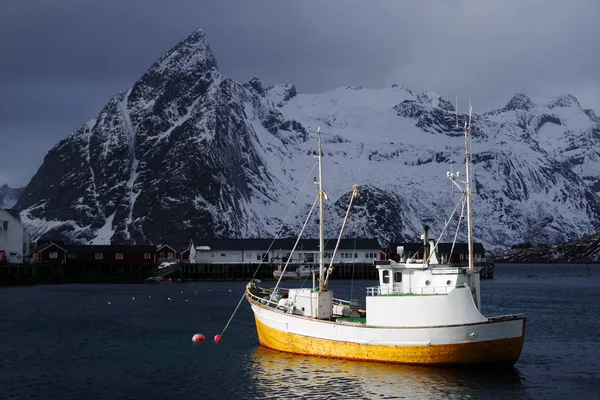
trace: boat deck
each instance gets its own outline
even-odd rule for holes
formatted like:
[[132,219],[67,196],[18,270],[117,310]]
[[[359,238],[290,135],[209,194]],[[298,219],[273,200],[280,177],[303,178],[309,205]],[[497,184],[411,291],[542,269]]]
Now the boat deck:
[[336,323],[351,325],[365,325],[366,323],[366,317],[341,317],[336,319]]

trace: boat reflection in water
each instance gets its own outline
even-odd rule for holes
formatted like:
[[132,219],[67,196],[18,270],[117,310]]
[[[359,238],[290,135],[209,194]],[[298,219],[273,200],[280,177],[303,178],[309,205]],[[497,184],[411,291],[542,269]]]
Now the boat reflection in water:
[[252,372],[255,390],[261,392],[261,398],[359,398],[363,399],[378,398],[409,398],[432,399],[465,398],[517,398],[519,394],[523,394],[524,379],[517,369],[511,366],[503,367],[432,367],[382,363],[362,362],[289,354],[258,346],[252,355]]

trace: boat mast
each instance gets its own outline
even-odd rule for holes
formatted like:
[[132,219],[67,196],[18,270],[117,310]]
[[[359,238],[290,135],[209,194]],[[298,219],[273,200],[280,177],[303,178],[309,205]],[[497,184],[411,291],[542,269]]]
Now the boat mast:
[[471,132],[471,126],[472,106],[469,104],[469,121],[465,123],[465,149],[466,175],[465,192],[467,199],[467,213],[468,235],[468,264],[470,275],[470,285],[473,292],[475,290],[474,265],[473,242],[473,231],[472,208],[472,195],[471,186],[470,163],[470,144],[469,135]]
[[324,205],[325,193],[323,190],[322,167],[322,155],[320,131],[320,125],[317,130],[318,146],[318,155],[317,153],[318,161],[319,174],[318,181],[319,204],[320,208],[319,219],[320,224],[319,235],[320,242],[319,243],[319,287],[320,291],[326,290],[324,279],[323,280],[324,274]]

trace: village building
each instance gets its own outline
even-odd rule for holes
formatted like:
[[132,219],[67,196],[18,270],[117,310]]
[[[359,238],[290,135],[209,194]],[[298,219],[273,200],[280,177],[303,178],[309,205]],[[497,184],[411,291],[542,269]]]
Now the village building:
[[174,262],[178,261],[177,256],[177,251],[172,247],[165,243],[157,246],[156,253],[158,263],[165,262]]
[[89,264],[94,263],[131,265],[152,264],[156,263],[158,253],[156,247],[151,245],[67,245],[60,243],[51,242],[41,246],[35,254],[34,259],[43,264]]
[[49,243],[38,243],[38,249],[33,253],[32,257],[34,262],[38,263],[47,264],[65,264],[67,260],[67,256],[68,252],[64,247],[62,243],[47,242]]
[[[314,264],[318,263],[319,245],[319,239],[301,239],[292,254],[293,249],[297,239],[293,238],[280,239],[205,239],[196,241],[195,252],[195,257],[191,257],[189,249],[183,252],[191,263],[203,264],[224,263],[232,264],[261,263],[270,263],[274,264],[285,263],[291,255],[291,263],[309,263]],[[371,263],[376,259],[380,259],[380,245],[376,239],[342,239],[334,260],[334,264]],[[325,263],[330,264],[336,245],[337,239],[325,239]]]
[[21,221],[19,211],[15,209],[0,209],[0,263],[5,263],[18,264],[23,263],[30,253],[30,239]]
[[191,241],[190,239],[190,243],[187,248],[182,251],[181,254],[180,259],[182,263],[188,263],[195,262],[196,253],[196,249],[192,239]]

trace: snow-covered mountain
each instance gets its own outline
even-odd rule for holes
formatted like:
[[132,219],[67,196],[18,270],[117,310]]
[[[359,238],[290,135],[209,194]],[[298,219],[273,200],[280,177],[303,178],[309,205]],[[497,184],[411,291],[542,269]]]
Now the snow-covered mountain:
[[11,188],[6,184],[2,184],[0,187],[0,208],[8,209],[13,207],[16,203],[24,188]]
[[[310,132],[321,126],[324,157],[324,186],[328,195],[327,212],[328,236],[336,236],[354,183],[360,185],[360,196],[347,227],[347,237],[378,237],[382,243],[416,239],[426,223],[434,235],[440,232],[459,198],[446,177],[446,170],[464,170],[464,140],[452,104],[433,93],[418,93],[398,85],[383,89],[341,88],[321,94],[300,94],[292,84],[264,88],[257,77],[242,85],[220,74],[203,32],[197,30],[159,59],[130,89],[113,97],[100,113],[51,149],[19,200],[23,220],[35,238],[61,237],[66,240],[91,243],[124,242],[146,243],[166,240],[177,245],[187,244],[192,237],[266,237],[297,234],[316,195],[314,186],[316,137]],[[598,155],[600,120],[589,110],[582,110],[575,97],[567,95],[549,99],[533,99],[519,93],[502,109],[474,116],[472,151],[477,195],[475,200],[476,239],[492,249],[527,241],[558,243],[600,230],[600,159]],[[307,229],[307,236],[317,236],[317,221],[314,217]],[[460,124],[468,117],[458,114]]]

